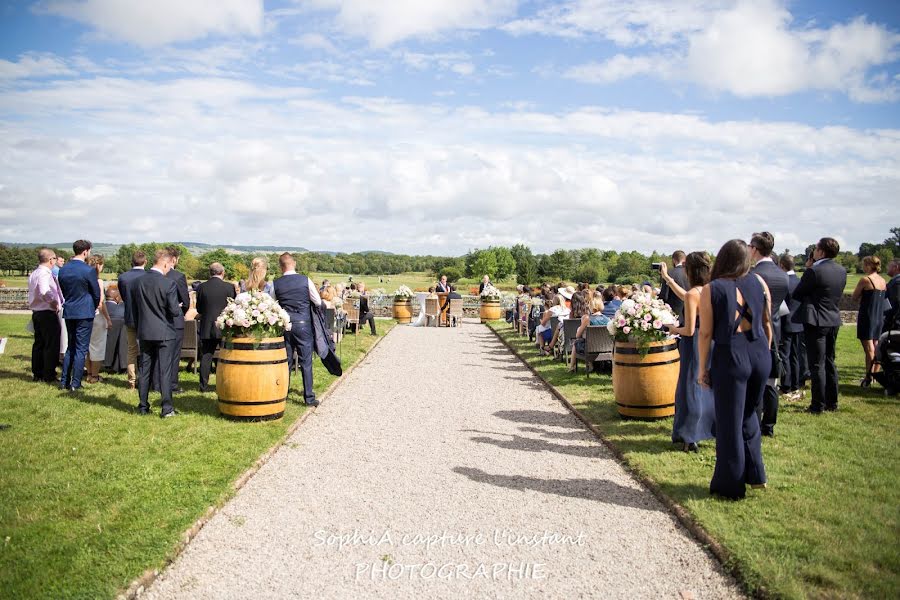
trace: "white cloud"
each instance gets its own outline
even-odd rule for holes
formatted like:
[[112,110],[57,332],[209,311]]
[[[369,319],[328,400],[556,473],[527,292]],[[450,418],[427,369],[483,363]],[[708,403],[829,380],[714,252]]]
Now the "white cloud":
[[632,57],[621,54],[618,54],[605,61],[588,63],[569,68],[564,72],[563,77],[589,83],[607,84],[644,74],[663,76],[667,73],[670,67],[668,59],[657,55],[636,56]]
[[463,52],[429,53],[413,52],[404,50],[392,52],[392,56],[398,59],[404,64],[416,70],[422,70],[433,69],[450,71],[463,76],[471,75],[475,72],[476,68],[471,59],[470,54]]
[[297,44],[305,48],[322,50],[335,55],[338,51],[335,45],[325,36],[319,33],[304,33],[296,41]]
[[64,60],[55,55],[47,53],[26,53],[19,56],[16,62],[0,59],[0,80],[26,79],[56,76],[68,76],[78,74]]
[[214,3],[185,0],[156,0],[152,2],[123,2],[119,0],[48,0],[35,8],[39,12],[67,17],[89,25],[102,35],[143,46],[156,46],[202,38],[211,35],[260,35],[263,27],[263,0],[218,0]]
[[310,0],[304,5],[325,10],[336,11],[335,24],[340,31],[349,36],[366,38],[373,47],[384,48],[409,38],[427,38],[456,30],[476,30],[488,28],[515,14],[518,0],[403,0],[387,1],[357,0]]

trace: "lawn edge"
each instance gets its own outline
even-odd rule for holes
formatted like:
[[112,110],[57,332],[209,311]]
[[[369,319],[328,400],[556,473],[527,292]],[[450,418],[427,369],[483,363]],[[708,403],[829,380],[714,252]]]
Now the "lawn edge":
[[[227,503],[234,494],[245,486],[260,469],[278,452],[292,435],[298,430],[311,414],[316,413],[317,407],[312,407],[304,411],[288,429],[280,440],[264,453],[232,483],[231,495],[225,500],[208,507],[204,514],[193,523],[182,535],[169,556],[165,560],[161,567],[147,570],[131,582],[128,587],[116,594],[116,600],[135,600],[161,575],[163,571],[177,559],[202,529]],[[355,369],[364,363],[375,349],[398,325],[396,324],[387,333],[379,337],[360,359],[346,370],[318,397],[320,405],[328,399]]]
[[627,471],[653,494],[675,517],[680,524],[712,555],[725,571],[737,581],[741,590],[760,600],[768,600],[776,597],[763,586],[755,586],[751,584],[732,553],[710,534],[705,529],[688,510],[662,491],[658,484],[632,464],[616,445],[598,429],[553,385],[546,380],[517,350],[505,340],[498,330],[486,323],[488,328],[507,349],[536,377],[547,387],[551,394],[579,419],[604,445]]

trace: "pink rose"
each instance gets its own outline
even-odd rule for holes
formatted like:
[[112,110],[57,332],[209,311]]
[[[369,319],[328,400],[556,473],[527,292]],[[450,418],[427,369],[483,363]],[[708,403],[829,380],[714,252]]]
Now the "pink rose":
[[624,326],[622,330],[624,334],[629,334],[631,330],[631,327],[627,326]]

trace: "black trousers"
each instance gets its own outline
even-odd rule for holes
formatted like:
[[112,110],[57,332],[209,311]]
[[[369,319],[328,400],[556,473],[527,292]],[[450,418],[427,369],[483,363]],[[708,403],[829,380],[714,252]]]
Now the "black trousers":
[[34,341],[32,349],[32,371],[34,378],[53,384],[56,380],[56,367],[59,361],[59,356],[61,333],[61,326],[56,312],[51,310],[33,311],[32,319],[34,330]]
[[150,408],[148,397],[154,372],[158,374],[159,388],[162,400],[162,414],[166,414],[173,410],[172,401],[172,380],[171,376],[172,360],[171,354],[174,349],[174,340],[158,341],[151,341],[141,340],[139,344],[140,348],[140,371],[138,380],[139,400],[139,408],[141,412],[149,412]]
[[201,354],[199,372],[199,387],[201,392],[208,392],[208,387],[209,378],[213,361],[213,356],[217,349],[221,340],[213,338],[214,339],[201,339],[200,344]]
[[184,338],[184,328],[179,329],[175,329],[176,336],[173,345],[171,360],[172,360],[171,375],[172,389],[178,388],[179,384],[180,362],[180,356]]
[[304,320],[292,320],[292,329],[284,334],[289,365],[289,371],[293,374],[294,366],[294,352],[297,352],[302,377],[305,403],[309,403],[315,400],[315,394],[313,390],[313,376],[312,359],[314,352],[314,334],[311,322]]
[[370,327],[370,331],[372,335],[376,335],[375,320],[374,313],[370,311],[360,317],[360,327],[364,323],[368,323]]
[[782,332],[782,337],[780,345],[780,350],[784,367],[784,373],[781,379],[781,385],[782,391],[789,392],[793,392],[799,390],[801,386],[801,347],[802,333],[794,333]]
[[838,374],[835,359],[835,352],[838,327],[820,327],[809,325],[804,325],[804,332],[811,379],[811,410],[818,411],[825,409],[833,410],[837,408],[838,400]]

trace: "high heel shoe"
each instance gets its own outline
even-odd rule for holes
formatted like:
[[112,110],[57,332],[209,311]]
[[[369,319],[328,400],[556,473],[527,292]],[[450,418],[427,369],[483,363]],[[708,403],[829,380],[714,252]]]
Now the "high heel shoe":
[[765,490],[767,489],[767,485],[766,483],[762,483],[760,484],[751,484],[751,488],[754,489],[761,490]]
[[698,445],[696,443],[692,442],[690,443],[684,443],[683,446],[683,451],[686,452],[695,452],[695,453],[699,451]]

